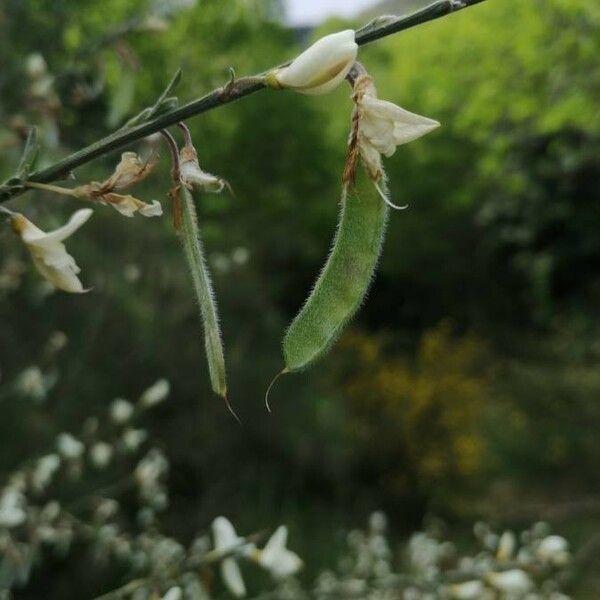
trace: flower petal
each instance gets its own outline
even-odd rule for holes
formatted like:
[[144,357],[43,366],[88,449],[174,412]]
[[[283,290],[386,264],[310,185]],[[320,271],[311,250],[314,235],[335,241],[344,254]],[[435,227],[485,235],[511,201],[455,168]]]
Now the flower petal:
[[49,266],[42,260],[36,256],[32,256],[35,267],[42,276],[60,290],[71,293],[85,293],[86,291],[76,273],[80,269],[61,269]]
[[226,586],[233,595],[238,598],[246,596],[246,588],[239,567],[234,558],[227,558],[221,562],[221,575]]
[[215,519],[212,524],[213,535],[215,542],[215,548],[218,550],[226,550],[234,547],[239,543],[240,539],[235,530],[231,522],[227,518],[220,516]]
[[325,94],[332,90],[341,83],[353,65],[358,52],[354,30],[346,30],[321,38],[301,54],[288,66],[281,69],[274,74],[276,80],[281,87],[294,89],[305,94]]
[[90,218],[93,213],[92,209],[87,208],[76,211],[65,225],[53,231],[45,233],[37,228],[37,232],[31,228],[22,235],[23,241],[27,244],[39,246],[44,246],[61,242],[71,235],[85,223]]
[[74,213],[66,225],[54,231],[46,233],[37,227],[22,215],[18,214],[13,217],[12,222],[13,229],[20,235],[31,255],[35,267],[41,275],[57,288],[70,293],[81,293],[85,291],[77,275],[80,271],[74,259],[67,251],[62,241],[84,224],[94,212],[90,209],[83,209]]

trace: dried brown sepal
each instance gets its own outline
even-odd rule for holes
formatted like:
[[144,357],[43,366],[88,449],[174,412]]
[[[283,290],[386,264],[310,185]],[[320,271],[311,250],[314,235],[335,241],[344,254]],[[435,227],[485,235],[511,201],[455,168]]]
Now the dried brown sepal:
[[359,143],[358,145],[359,137],[360,115],[357,107],[355,107],[352,114],[352,126],[348,143],[348,149],[342,178],[342,182],[345,186],[349,184],[354,185],[356,176],[356,170],[360,156]]

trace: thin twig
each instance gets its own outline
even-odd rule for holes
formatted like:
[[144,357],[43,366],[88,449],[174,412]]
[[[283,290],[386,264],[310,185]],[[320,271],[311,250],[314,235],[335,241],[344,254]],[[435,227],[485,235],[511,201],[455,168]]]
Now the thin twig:
[[[121,149],[134,142],[193,116],[201,114],[230,103],[266,88],[262,74],[236,79],[200,98],[146,122],[125,130],[120,130],[74,153],[62,160],[44,169],[30,175],[29,182],[47,183],[65,178],[74,169],[112,151]],[[378,17],[356,32],[356,40],[359,45],[364,45],[388,36],[478,4],[486,0],[439,0],[424,8],[409,15],[398,17]],[[0,203],[25,192],[25,188],[21,185],[0,185]]]

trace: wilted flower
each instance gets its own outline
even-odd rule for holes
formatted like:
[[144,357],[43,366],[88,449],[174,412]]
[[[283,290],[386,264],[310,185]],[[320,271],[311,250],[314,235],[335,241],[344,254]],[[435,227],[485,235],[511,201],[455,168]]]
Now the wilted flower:
[[164,401],[168,396],[170,392],[170,383],[165,379],[160,379],[143,393],[139,401],[141,406],[145,408],[150,408]]
[[520,569],[513,569],[503,572],[492,572],[487,575],[488,582],[495,588],[503,593],[513,595],[524,594],[532,588],[533,583],[528,574]]
[[391,158],[399,145],[405,144],[425,135],[440,126],[439,122],[410,112],[390,102],[378,99],[375,85],[372,78],[366,74],[362,74],[356,79],[353,98],[355,103],[353,119],[356,125],[353,134],[358,150],[369,175],[373,181],[377,183],[383,179],[384,173],[381,161],[381,154]]
[[134,184],[146,178],[149,173],[154,169],[156,162],[152,160],[143,160],[136,154],[132,152],[125,152],[112,175],[103,182],[93,182],[70,189],[58,186],[33,182],[28,182],[28,187],[40,189],[82,199],[109,205],[122,214],[128,217],[133,217],[135,213],[148,217],[162,216],[162,206],[156,199],[149,204],[129,195],[118,193],[114,190],[121,191]]
[[66,460],[74,460],[81,457],[85,449],[84,444],[69,433],[61,433],[57,438],[57,450]]
[[[236,549],[243,542],[243,538],[238,537],[233,526],[229,520],[224,517],[218,517],[212,522],[212,527],[215,544],[215,549],[219,552],[227,553]],[[222,560],[220,565],[222,578],[226,586],[233,595],[237,597],[244,597],[246,594],[246,588],[240,570],[234,557],[229,556]]]
[[357,57],[358,47],[356,43],[354,30],[347,30],[326,36],[316,42],[296,58],[290,65],[271,72],[266,76],[266,81],[269,86],[278,89],[289,88],[301,93],[315,95],[328,93],[337,87],[344,79],[352,67]]
[[81,293],[85,291],[77,275],[81,271],[74,259],[67,251],[65,246],[62,242],[71,235],[85,223],[93,213],[92,209],[82,209],[74,213],[67,224],[60,228],[47,233],[41,230],[21,214],[15,214],[11,219],[13,229],[18,233],[28,249],[39,273],[57,288],[67,292],[76,293]]
[[302,568],[302,561],[298,555],[286,548],[288,532],[287,527],[281,525],[270,538],[262,551],[257,551],[258,559],[258,563],[267,570],[276,578],[285,578],[295,574]]
[[0,528],[10,528],[18,526],[25,522],[27,515],[25,508],[26,504],[25,497],[18,490],[11,488],[6,488],[0,496]]
[[150,217],[162,215],[161,203],[155,200],[148,204],[130,195],[116,194],[115,190],[123,190],[145,179],[154,169],[156,162],[151,160],[144,160],[133,152],[124,152],[112,175],[103,182],[93,182],[71,190],[73,195],[79,198],[91,200],[110,205],[123,215],[131,217],[137,212],[143,216]]
[[202,170],[199,165],[197,151],[193,146],[185,145],[180,152],[180,177],[183,184],[189,189],[197,188],[200,191],[215,193],[219,193],[228,185],[225,180]]

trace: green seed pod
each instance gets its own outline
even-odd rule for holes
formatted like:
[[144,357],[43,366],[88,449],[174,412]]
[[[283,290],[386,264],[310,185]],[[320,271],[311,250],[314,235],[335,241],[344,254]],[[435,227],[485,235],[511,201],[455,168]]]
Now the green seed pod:
[[181,186],[182,202],[182,240],[185,253],[190,269],[194,289],[199,306],[204,329],[205,346],[210,378],[213,391],[224,399],[231,413],[238,418],[228,402],[224,354],[216,303],[200,237],[196,211],[192,194],[185,186]]
[[388,215],[388,208],[371,180],[360,168],[355,183],[345,184],[342,192],[340,221],[330,255],[308,299],[288,329],[283,342],[283,351],[286,365],[285,372],[301,370],[320,358],[334,343],[346,324],[358,310],[367,292],[381,253]]

